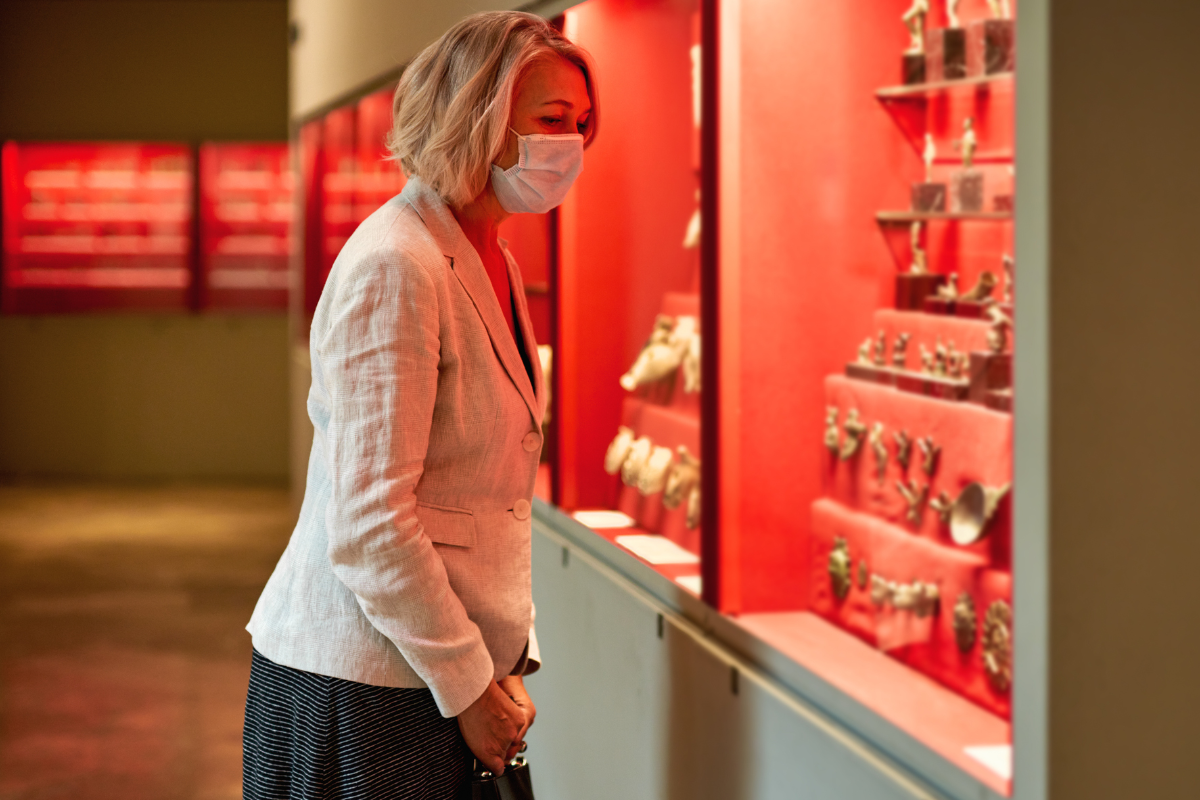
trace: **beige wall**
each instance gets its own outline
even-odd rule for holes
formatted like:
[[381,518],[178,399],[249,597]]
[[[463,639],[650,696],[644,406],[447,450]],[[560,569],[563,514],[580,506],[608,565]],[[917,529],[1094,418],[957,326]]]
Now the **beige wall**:
[[[93,315],[54,318],[0,317],[0,475],[72,476],[114,478],[286,479],[288,468],[286,317],[181,316]],[[287,136],[287,0],[6,0],[0,3],[0,139],[284,140]]]
[[291,51],[291,115],[295,119],[324,108],[384,75],[396,72],[421,49],[442,34],[449,26],[463,17],[478,11],[523,7],[550,16],[573,4],[575,0],[536,2],[512,0],[311,0],[290,0],[290,16],[298,35]]

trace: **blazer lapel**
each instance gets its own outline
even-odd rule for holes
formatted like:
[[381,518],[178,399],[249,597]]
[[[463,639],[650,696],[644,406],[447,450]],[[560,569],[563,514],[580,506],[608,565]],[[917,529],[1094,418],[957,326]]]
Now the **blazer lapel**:
[[[528,407],[531,415],[539,427],[541,423],[538,398],[527,374],[518,350],[480,257],[466,237],[445,202],[430,188],[414,177],[409,179],[403,194],[421,218],[448,260],[452,271],[471,299],[487,330],[497,356]],[[521,282],[513,280],[514,268],[507,257],[511,290],[516,297]],[[540,373],[536,350],[527,346],[536,378]],[[524,335],[523,319],[518,330]],[[518,300],[518,307],[523,308],[523,297]]]
[[535,418],[540,422],[544,415],[545,399],[545,377],[541,368],[536,339],[528,308],[528,303],[519,266],[509,252],[506,241],[500,240],[505,255],[516,313],[515,320],[518,335],[522,336],[526,352],[530,358],[534,381],[533,389],[536,406]]

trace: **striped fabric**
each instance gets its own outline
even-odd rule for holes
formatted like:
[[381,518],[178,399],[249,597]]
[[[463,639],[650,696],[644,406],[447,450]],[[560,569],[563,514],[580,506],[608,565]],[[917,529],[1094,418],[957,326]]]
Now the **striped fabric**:
[[243,800],[450,800],[459,797],[468,776],[471,760],[454,718],[442,718],[429,689],[378,687],[301,671],[272,662],[254,650],[243,734]]

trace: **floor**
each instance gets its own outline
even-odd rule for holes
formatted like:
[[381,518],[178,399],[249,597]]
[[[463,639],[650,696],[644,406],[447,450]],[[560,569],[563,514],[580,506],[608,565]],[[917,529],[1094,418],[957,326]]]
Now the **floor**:
[[221,800],[240,798],[240,736],[251,645],[244,628],[258,595],[286,542],[293,520],[286,491],[260,488],[137,488],[0,486],[0,800],[168,800]]

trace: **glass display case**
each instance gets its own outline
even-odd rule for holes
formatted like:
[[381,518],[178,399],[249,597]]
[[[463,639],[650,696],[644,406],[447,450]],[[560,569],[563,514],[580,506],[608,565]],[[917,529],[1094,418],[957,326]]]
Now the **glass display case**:
[[559,214],[554,500],[576,520],[736,621],[741,628],[998,794],[1011,793],[1012,560],[1014,287],[1014,3],[892,1],[866,5],[756,0],[723,6],[671,0],[637,3],[591,0],[567,10],[563,30],[595,56],[603,117],[583,174]]
[[194,240],[193,153],[188,145],[135,143],[39,143],[5,142],[0,167],[3,184],[3,281],[0,290],[0,308],[7,313],[50,313],[113,309],[178,310],[190,307]]
[[200,307],[215,310],[287,310],[288,300],[293,181],[288,145],[280,143],[206,143],[199,148],[200,188]]

